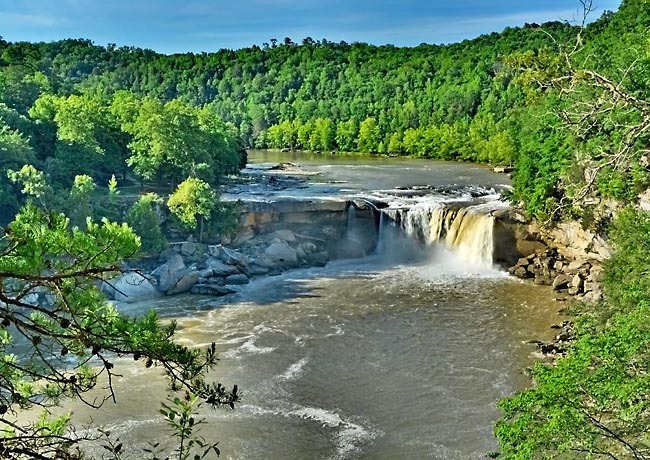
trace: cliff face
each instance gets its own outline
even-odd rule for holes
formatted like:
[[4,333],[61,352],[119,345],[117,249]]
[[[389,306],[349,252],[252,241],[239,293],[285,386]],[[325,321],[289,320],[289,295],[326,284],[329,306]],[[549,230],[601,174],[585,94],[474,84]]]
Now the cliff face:
[[262,235],[288,230],[302,238],[322,246],[332,259],[362,257],[371,253],[376,247],[378,236],[378,222],[376,214],[370,205],[364,202],[353,202],[343,199],[285,199],[271,202],[253,201],[243,203],[239,229],[231,244],[237,247],[248,247]]

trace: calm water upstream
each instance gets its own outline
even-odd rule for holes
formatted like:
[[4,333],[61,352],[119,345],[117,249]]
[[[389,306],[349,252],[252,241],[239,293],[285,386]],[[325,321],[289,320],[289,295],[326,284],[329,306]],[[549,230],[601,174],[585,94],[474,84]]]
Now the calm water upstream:
[[[176,317],[181,327],[180,339],[197,347],[216,341],[222,357],[214,378],[228,385],[236,383],[242,388],[243,402],[233,411],[201,411],[207,422],[200,432],[210,440],[219,440],[224,459],[429,459],[462,460],[484,458],[485,453],[496,447],[491,428],[498,415],[496,400],[528,384],[521,370],[532,362],[535,347],[525,342],[531,339],[548,339],[562,304],[553,301],[549,289],[518,282],[499,271],[472,264],[443,249],[434,247],[420,248],[418,260],[405,258],[401,240],[384,241],[384,252],[365,259],[334,262],[323,268],[299,270],[255,281],[230,298],[218,300],[194,297],[175,297],[144,305],[131,304],[122,308],[132,313],[154,306],[166,317]],[[93,423],[107,426],[135,452],[152,440],[169,443],[169,433],[157,413],[164,387],[138,363],[126,362],[120,364],[123,376],[118,383],[118,404],[107,404],[100,414],[93,414]],[[91,412],[76,406],[77,417],[84,419]],[[490,175],[483,169],[476,173],[470,165],[465,175]]]

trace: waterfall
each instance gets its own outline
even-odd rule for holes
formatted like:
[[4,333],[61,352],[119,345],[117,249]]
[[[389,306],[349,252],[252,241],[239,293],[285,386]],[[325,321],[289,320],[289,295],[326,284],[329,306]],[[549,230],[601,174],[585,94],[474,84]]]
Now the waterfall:
[[353,204],[349,204],[347,208],[347,224],[346,239],[354,244],[363,256],[364,258],[367,255],[362,242],[363,236],[362,229],[359,228],[357,222],[357,209]]
[[489,212],[499,204],[491,203],[463,207],[453,206],[448,203],[432,200],[418,203],[410,207],[394,208],[383,209],[380,221],[380,239],[385,247],[387,238],[382,234],[388,226],[383,220],[391,221],[394,226],[399,227],[409,239],[418,241],[434,248],[445,248],[455,254],[458,259],[475,267],[491,267],[493,262],[494,242],[493,232],[494,228],[494,219]]

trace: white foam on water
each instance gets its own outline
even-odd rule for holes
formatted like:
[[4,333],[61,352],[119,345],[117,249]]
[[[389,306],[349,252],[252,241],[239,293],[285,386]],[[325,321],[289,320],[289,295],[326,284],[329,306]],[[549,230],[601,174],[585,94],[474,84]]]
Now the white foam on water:
[[223,357],[231,359],[240,359],[243,354],[266,354],[274,352],[278,348],[274,347],[258,347],[255,342],[259,338],[256,336],[250,336],[243,344],[236,348],[222,353]]
[[344,329],[339,325],[335,325],[331,328],[334,329],[334,332],[330,333],[324,335],[324,339],[325,338],[340,336],[344,335],[345,333]]
[[230,334],[226,334],[221,338],[218,339],[216,343],[223,345],[235,345],[249,340],[257,337],[253,334],[244,334],[240,335],[240,332]]
[[[238,407],[240,415],[244,413],[248,416],[258,417],[263,416],[271,416],[298,419],[316,423],[325,428],[333,430],[332,435],[336,450],[335,454],[329,457],[330,460],[345,460],[353,458],[362,450],[364,445],[380,436],[381,432],[368,427],[344,417],[334,410],[328,410],[323,408],[294,405],[287,407],[268,408],[255,405],[243,404]],[[279,401],[279,406],[284,406],[288,403]]]
[[304,372],[304,367],[308,362],[308,358],[304,357],[295,363],[291,364],[284,373],[278,376],[278,379],[282,380],[287,381],[295,380],[301,377]]
[[320,424],[325,427],[332,428],[336,430],[334,437],[336,441],[336,454],[330,457],[331,460],[343,460],[351,458],[351,455],[361,450],[364,444],[376,438],[380,433],[343,418],[337,413],[333,411],[320,408],[300,406],[300,407],[287,413],[287,416],[310,420]]
[[338,432],[336,436],[337,440],[337,455],[334,457],[329,457],[333,460],[342,460],[350,458],[356,452],[360,451],[363,445],[379,436],[380,432],[372,432],[359,425],[347,423],[342,430]]
[[256,333],[271,332],[282,332],[282,330],[277,328],[267,326],[266,324],[262,323],[253,327],[253,331]]
[[299,335],[294,338],[294,342],[297,346],[304,347],[305,345],[305,341],[312,338],[311,336],[306,334],[301,334],[303,335]]

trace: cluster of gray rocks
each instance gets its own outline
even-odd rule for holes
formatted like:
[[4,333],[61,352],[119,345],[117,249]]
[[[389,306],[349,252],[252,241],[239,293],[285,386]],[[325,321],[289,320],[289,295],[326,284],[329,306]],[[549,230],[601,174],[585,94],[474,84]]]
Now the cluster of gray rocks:
[[258,235],[236,249],[226,247],[222,245],[204,245],[192,242],[175,243],[159,257],[161,264],[148,273],[141,269],[129,271],[113,280],[102,285],[102,290],[109,299],[124,302],[132,302],[145,300],[161,296],[188,293],[203,295],[222,296],[237,292],[235,286],[247,284],[255,277],[279,275],[289,269],[301,267],[324,266],[330,259],[325,242],[295,234],[289,230],[279,230],[269,234]]
[[515,265],[508,270],[511,274],[522,279],[531,279],[537,284],[552,286],[554,290],[568,294],[588,303],[595,303],[602,299],[601,283],[603,274],[603,267],[599,261],[582,259],[568,260],[555,248],[548,248],[519,259]]
[[573,322],[569,321],[563,321],[562,323],[551,326],[551,328],[557,330],[557,333],[552,341],[546,342],[535,340],[529,342],[538,346],[541,353],[547,356],[554,357],[558,355],[562,355],[566,353],[568,344],[575,339],[575,326]]

